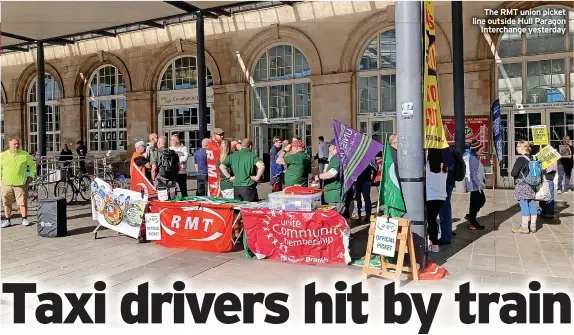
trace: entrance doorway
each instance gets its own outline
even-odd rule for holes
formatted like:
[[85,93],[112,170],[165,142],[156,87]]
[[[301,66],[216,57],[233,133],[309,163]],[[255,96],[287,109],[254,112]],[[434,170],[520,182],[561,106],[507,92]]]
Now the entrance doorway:
[[[513,178],[509,175],[516,160],[519,156],[516,150],[516,144],[522,140],[533,141],[531,127],[545,125],[548,130],[550,144],[554,147],[561,141],[563,136],[568,135],[572,140],[574,137],[574,112],[570,109],[552,108],[554,109],[533,109],[522,112],[510,110],[503,111],[502,117],[503,156],[497,174],[497,187],[506,188],[513,188]],[[534,146],[531,154],[535,154],[540,150],[540,146]]]
[[[198,105],[185,105],[187,106],[167,107],[162,108],[159,117],[160,129],[159,133],[165,135],[168,139],[168,146],[171,135],[178,135],[180,142],[189,150],[189,156],[187,166],[187,174],[191,175],[195,174],[194,159],[195,152],[200,149],[202,140],[199,135]],[[207,105],[208,132],[212,129],[211,123],[212,114],[211,105]]]
[[385,145],[387,139],[391,134],[395,133],[396,125],[396,119],[393,117],[388,117],[384,118],[359,119],[359,130],[363,133],[365,133],[373,139]]
[[294,136],[299,136],[302,140],[306,147],[306,149],[311,155],[312,149],[312,138],[311,129],[312,127],[311,122],[298,121],[291,123],[266,123],[254,124],[252,130],[254,145],[254,152],[263,158],[263,154],[268,154],[273,144],[273,137],[278,136],[284,140],[286,139],[291,141]]

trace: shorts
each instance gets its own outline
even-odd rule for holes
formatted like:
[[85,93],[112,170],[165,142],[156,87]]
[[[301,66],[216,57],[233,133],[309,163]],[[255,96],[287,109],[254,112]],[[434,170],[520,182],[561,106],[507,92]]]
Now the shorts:
[[2,183],[2,200],[3,206],[7,207],[11,207],[15,201],[20,207],[27,207],[28,189],[28,185],[18,186],[9,186]]
[[232,187],[231,189],[223,190],[221,191],[223,196],[223,198],[232,199],[234,199],[234,190]]

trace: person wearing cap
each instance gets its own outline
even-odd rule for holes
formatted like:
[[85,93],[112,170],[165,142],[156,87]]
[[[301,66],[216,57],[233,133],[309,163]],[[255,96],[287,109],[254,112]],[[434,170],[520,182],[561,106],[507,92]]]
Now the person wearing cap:
[[211,135],[211,140],[215,141],[217,143],[218,147],[220,146],[222,141],[224,138],[225,132],[220,128],[216,128],[212,130]]
[[253,143],[249,138],[245,138],[241,143],[242,149],[226,157],[220,166],[220,170],[226,178],[230,179],[234,177],[233,183],[234,191],[234,199],[237,200],[252,202],[259,202],[257,187],[257,183],[264,174],[265,166],[261,158],[252,152]]
[[285,175],[285,187],[299,185],[304,187],[308,187],[308,178],[311,166],[311,158],[308,153],[304,151],[304,147],[302,141],[298,139],[294,139],[291,144],[286,146],[279,154],[275,163],[286,166]]
[[146,148],[146,143],[143,141],[138,141],[135,145],[135,151],[131,158],[130,171],[130,176],[134,176],[139,170],[143,176],[147,176],[151,174],[146,173],[146,169],[151,171],[151,165],[148,159],[144,155]]
[[465,183],[467,190],[470,194],[469,212],[466,214],[465,218],[468,222],[468,228],[471,230],[481,230],[485,228],[477,220],[478,211],[485,205],[486,200],[484,192],[485,184],[485,169],[478,156],[482,154],[483,146],[478,140],[473,140],[470,144],[470,149],[466,151],[463,157],[466,167]]
[[340,168],[340,164],[339,159],[337,153],[337,148],[335,142],[335,138],[329,142],[329,152],[331,156],[327,165],[324,172],[321,173],[315,177],[315,182],[322,180],[324,184],[323,188],[323,192],[324,202],[328,204],[336,204],[341,202],[341,191],[342,187],[339,178]]

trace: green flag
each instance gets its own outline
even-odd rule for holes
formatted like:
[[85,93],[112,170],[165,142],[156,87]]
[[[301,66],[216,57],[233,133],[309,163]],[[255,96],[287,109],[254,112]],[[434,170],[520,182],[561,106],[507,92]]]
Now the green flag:
[[392,157],[391,148],[388,139],[385,144],[384,154],[382,168],[382,174],[381,185],[379,189],[379,205],[384,207],[384,215],[390,215],[392,217],[402,217],[406,212],[406,208],[403,197],[402,192],[394,163]]

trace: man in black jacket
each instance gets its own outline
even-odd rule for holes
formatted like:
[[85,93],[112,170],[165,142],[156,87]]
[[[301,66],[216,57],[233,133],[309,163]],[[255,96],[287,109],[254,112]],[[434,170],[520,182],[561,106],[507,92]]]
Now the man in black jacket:
[[570,142],[570,137],[566,135],[563,138],[561,143],[556,148],[562,157],[558,162],[558,178],[557,193],[561,194],[563,190],[565,193],[569,192],[569,187],[573,165],[573,148]]

